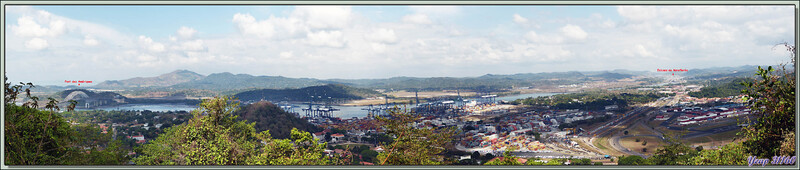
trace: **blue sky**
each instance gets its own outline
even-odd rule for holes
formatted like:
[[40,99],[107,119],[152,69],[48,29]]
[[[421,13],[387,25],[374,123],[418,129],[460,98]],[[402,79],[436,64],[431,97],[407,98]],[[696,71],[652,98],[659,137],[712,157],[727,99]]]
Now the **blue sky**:
[[158,75],[178,69],[186,69],[203,74],[225,72],[277,76],[320,78],[385,78],[399,76],[430,77],[458,77],[503,74],[568,71],[591,71],[621,69],[654,71],[659,68],[697,68],[746,65],[771,65],[788,61],[788,54],[772,48],[777,43],[794,40],[795,35],[793,6],[566,6],[336,6],[10,6],[6,7],[6,67],[10,80],[62,85],[64,79],[83,79],[97,82]]
[[[69,18],[102,24],[133,34],[160,36],[167,36],[175,32],[170,28],[178,28],[182,26],[189,25],[198,30],[203,30],[203,34],[211,35],[232,33],[236,31],[234,25],[220,24],[230,22],[232,16],[237,13],[246,13],[258,18],[265,18],[271,15],[282,17],[289,16],[294,6],[213,6],[209,5],[191,6],[169,6],[42,6],[37,8],[51,13]],[[469,6],[461,7],[468,11],[481,11],[473,13],[464,13],[465,15],[448,18],[448,22],[475,31],[488,30],[497,25],[506,24],[512,24],[512,20],[497,20],[497,18],[506,18],[515,14],[545,21],[556,16],[560,18],[585,18],[599,14],[616,21],[620,20],[615,7],[611,6],[504,6],[500,6]],[[401,21],[402,17],[413,11],[406,6],[353,6],[353,11],[362,13],[373,22],[396,22]]]

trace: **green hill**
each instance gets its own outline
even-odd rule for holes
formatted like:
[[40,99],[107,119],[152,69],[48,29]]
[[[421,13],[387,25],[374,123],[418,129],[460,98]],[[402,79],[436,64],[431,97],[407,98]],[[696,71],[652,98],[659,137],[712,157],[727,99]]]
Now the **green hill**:
[[203,89],[217,91],[225,91],[241,89],[256,88],[281,89],[288,88],[308,87],[309,86],[322,85],[323,83],[316,79],[302,78],[290,78],[279,76],[254,76],[246,74],[234,74],[226,72],[224,73],[219,73],[211,74],[204,78],[199,80],[191,81],[178,84],[163,88],[172,90],[177,89]]
[[748,81],[753,81],[753,79],[747,78],[729,78],[725,79],[708,82],[706,87],[703,87],[700,91],[696,92],[689,92],[688,95],[694,97],[702,98],[703,97],[724,97],[735,96],[741,94],[741,91],[746,88],[745,86],[740,84],[740,83]]
[[361,99],[371,97],[381,96],[381,94],[375,91],[367,89],[357,88],[336,84],[327,84],[329,85],[314,86],[297,89],[283,89],[279,90],[275,89],[264,89],[247,91],[239,93],[235,95],[239,100],[246,101],[258,101],[262,100],[277,101],[308,101],[311,96],[320,96],[326,100],[329,98],[333,100],[350,100]]
[[269,130],[269,131],[273,138],[285,139],[290,137],[290,132],[292,128],[296,128],[302,131],[315,132],[320,131],[320,128],[315,126],[300,118],[296,117],[290,113],[284,111],[274,104],[267,102],[257,102],[243,107],[243,108],[234,114],[238,115],[237,119],[242,120],[246,120],[248,123],[255,122],[255,128],[259,131]]
[[105,81],[98,84],[93,87],[97,88],[123,88],[146,87],[163,87],[196,80],[199,80],[205,77],[205,76],[199,74],[191,71],[185,70],[177,70],[172,72],[164,74],[154,77],[138,77],[129,79],[121,80],[115,80]]

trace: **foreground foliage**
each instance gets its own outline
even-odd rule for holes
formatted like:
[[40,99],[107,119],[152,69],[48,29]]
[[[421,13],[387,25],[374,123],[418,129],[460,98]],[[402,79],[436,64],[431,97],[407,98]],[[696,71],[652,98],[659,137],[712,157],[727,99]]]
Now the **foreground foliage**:
[[508,149],[504,152],[503,157],[487,162],[483,165],[522,165],[522,163],[518,162],[517,158],[519,158],[510,154],[511,151],[516,150],[513,148],[509,148],[511,149]]
[[742,92],[748,96],[750,107],[757,117],[755,121],[749,126],[745,127],[743,133],[746,140],[743,144],[748,152],[755,156],[764,157],[770,157],[780,155],[795,155],[794,139],[795,125],[795,95],[796,85],[794,72],[789,72],[784,68],[779,72],[770,66],[766,69],[759,68],[757,75],[761,78],[753,83],[743,83],[748,88]]
[[386,144],[386,152],[379,153],[377,160],[379,165],[437,165],[445,163],[444,157],[438,154],[442,153],[451,141],[453,135],[457,133],[455,128],[416,128],[411,125],[416,121],[419,117],[412,112],[402,109],[389,109],[388,112],[392,118],[380,117],[376,118],[386,130],[386,133],[395,137],[394,143]]
[[244,121],[236,121],[237,116],[232,115],[238,108],[238,103],[234,102],[232,98],[224,97],[217,97],[210,100],[205,100],[200,104],[200,108],[192,112],[193,117],[186,123],[174,126],[166,130],[164,134],[148,144],[144,145],[142,155],[134,159],[135,163],[141,165],[322,165],[331,164],[332,160],[323,153],[326,143],[318,143],[309,132],[301,132],[294,128],[291,132],[291,140],[287,139],[278,140],[271,137],[268,131],[257,132],[254,127],[255,123],[248,124]]
[[741,142],[737,142],[728,144],[716,150],[706,150],[700,151],[696,157],[691,158],[689,165],[745,165],[748,163],[746,162],[748,155],[746,152],[744,147]]
[[[5,82],[4,86],[5,90],[4,117],[4,163],[8,165],[117,165],[126,163],[128,159],[126,155],[127,151],[120,148],[120,141],[112,140],[110,135],[103,135],[96,126],[80,125],[73,127],[63,118],[56,113],[59,109],[57,100],[51,98],[45,106],[46,110],[39,110],[38,98],[30,95],[30,89],[36,87],[31,83],[15,85]],[[15,104],[18,95],[24,91],[29,101],[20,106]],[[75,102],[71,101],[66,111],[70,112],[75,106]]]

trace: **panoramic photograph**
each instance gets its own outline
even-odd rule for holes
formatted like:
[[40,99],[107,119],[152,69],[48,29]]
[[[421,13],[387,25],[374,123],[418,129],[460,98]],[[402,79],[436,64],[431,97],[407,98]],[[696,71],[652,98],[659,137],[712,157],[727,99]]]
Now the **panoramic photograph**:
[[789,5],[178,5],[3,5],[3,63],[4,85],[2,166],[7,167],[27,167],[31,165],[99,165],[115,167],[141,167],[149,165],[293,165],[323,168],[332,166],[377,167],[396,165],[414,166],[431,165],[481,168],[504,167],[551,167],[598,168],[606,166],[695,166],[730,165],[744,167],[797,168],[796,75],[797,6]]

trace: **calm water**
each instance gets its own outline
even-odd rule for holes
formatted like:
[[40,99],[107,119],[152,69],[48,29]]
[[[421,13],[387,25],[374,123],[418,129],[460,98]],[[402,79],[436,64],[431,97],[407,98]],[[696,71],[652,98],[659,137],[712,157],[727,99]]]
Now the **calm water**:
[[[100,110],[139,110],[162,111],[160,112],[169,111],[190,111],[196,109],[196,106],[192,105],[176,104],[127,104],[119,106],[98,108]],[[349,119],[353,117],[366,117],[369,111],[361,109],[368,108],[368,106],[333,106],[333,107],[341,110],[334,112],[333,117],[345,118]],[[531,93],[529,94],[522,94],[497,98],[498,102],[500,100],[512,101],[518,99],[522,99],[530,97],[549,96],[562,93]],[[308,107],[302,105],[294,104],[294,111],[303,114],[301,107]],[[75,109],[78,110],[88,110],[86,109]]]
[[177,104],[124,104],[118,106],[108,107],[104,107],[93,109],[75,109],[78,110],[104,110],[108,111],[115,110],[146,110],[163,112],[170,111],[191,111],[197,108],[193,105]]
[[334,113],[335,118],[336,117],[343,118],[348,118],[357,117],[362,118],[360,117],[365,117],[369,114],[367,110],[360,110],[363,108],[367,108],[369,107],[361,106],[334,106],[332,107],[337,108],[341,110]]

